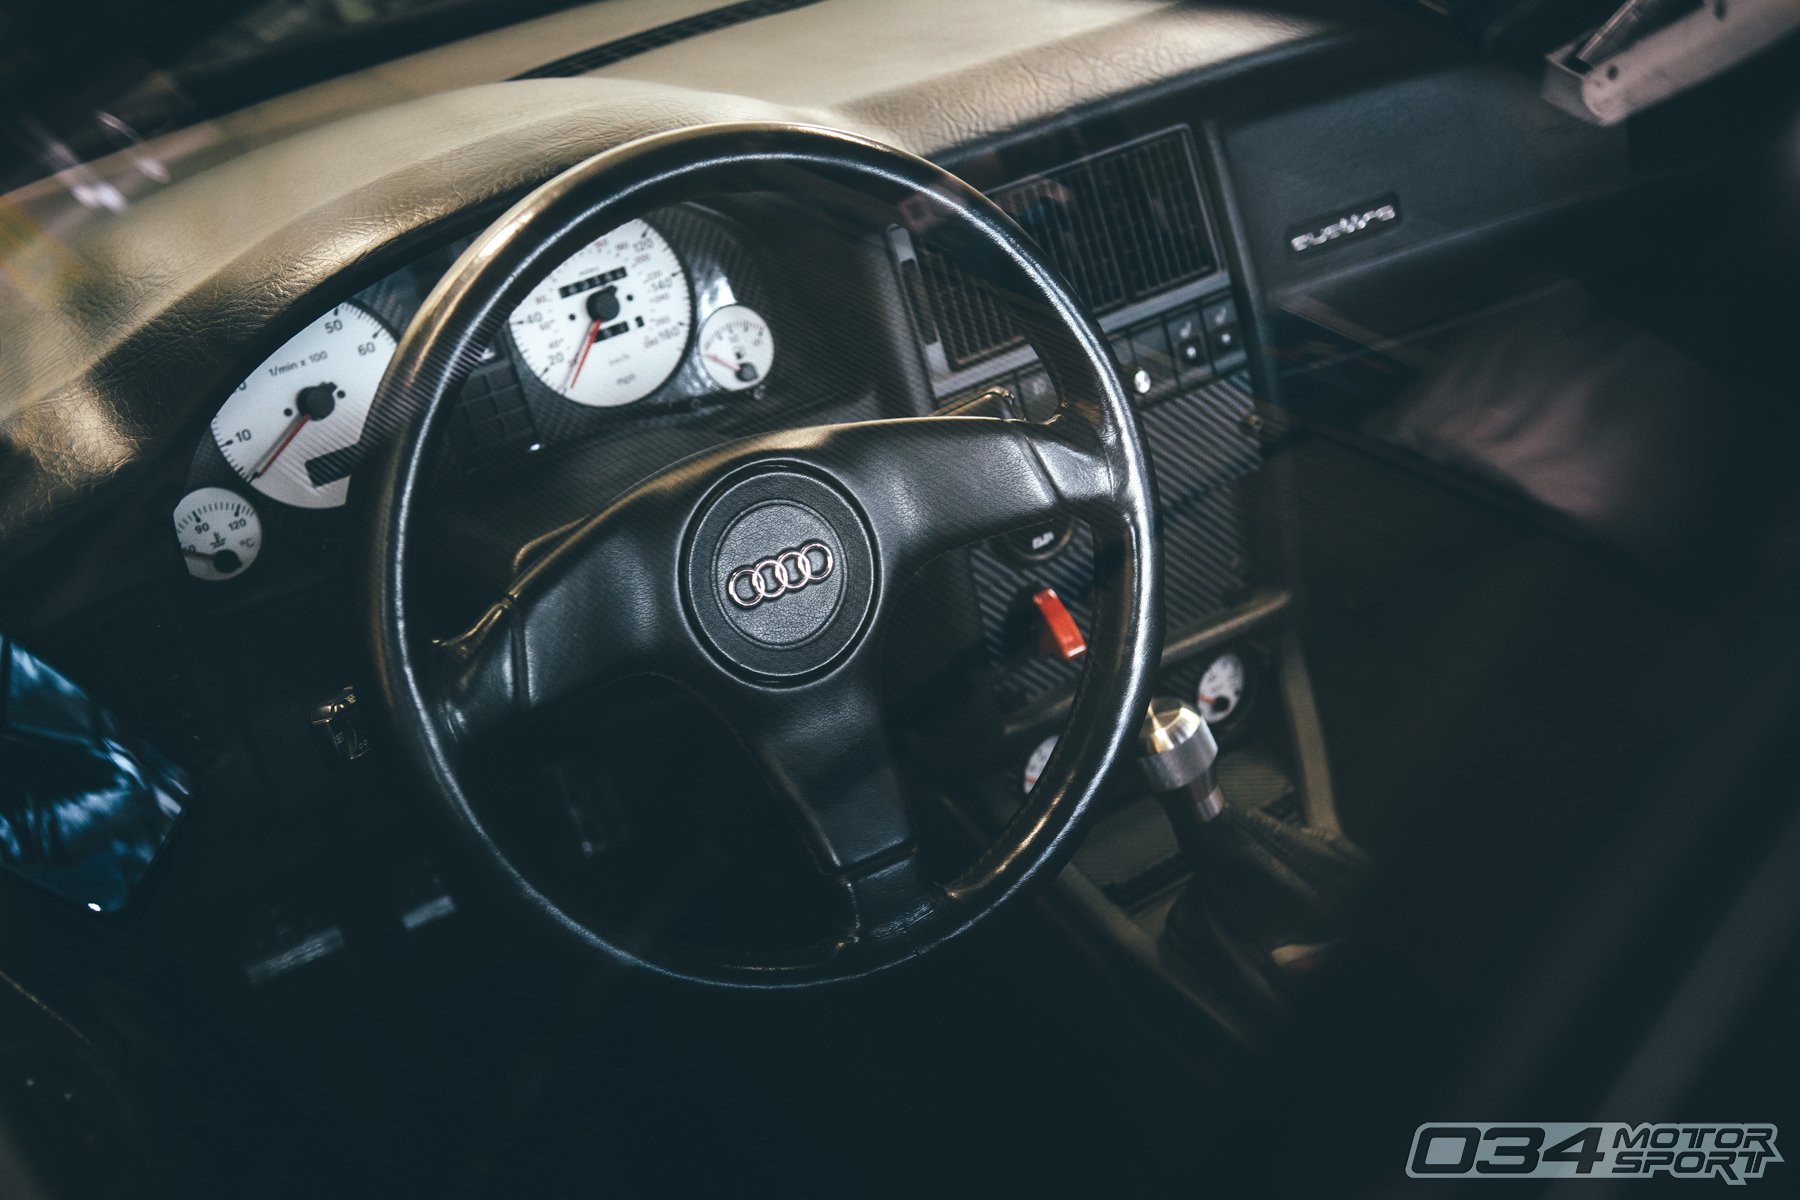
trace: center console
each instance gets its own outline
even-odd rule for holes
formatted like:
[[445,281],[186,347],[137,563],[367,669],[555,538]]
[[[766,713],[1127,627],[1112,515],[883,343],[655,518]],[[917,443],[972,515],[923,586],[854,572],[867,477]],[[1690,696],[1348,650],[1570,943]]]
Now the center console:
[[[1216,777],[1228,804],[1293,826],[1338,832],[1323,744],[1293,618],[1297,607],[1281,549],[1279,415],[1254,400],[1238,299],[1191,129],[1178,125],[993,188],[987,194],[1025,228],[1099,318],[1139,412],[1158,486],[1166,629],[1159,693],[1196,707],[1221,748]],[[1066,720],[1083,662],[1043,634],[1042,595],[1048,589],[1082,629],[1091,621],[1095,566],[1092,540],[1077,521],[1018,531],[968,551],[968,582],[985,661],[981,672],[999,719],[998,749],[977,754],[978,770],[941,777],[936,798],[973,844],[987,844],[1029,793]],[[1166,815],[1146,788],[1124,779],[1046,903],[1059,921],[1135,990],[1146,986],[1210,1016],[1205,1026],[1241,1044],[1256,1040],[1258,1017],[1201,977],[1163,937],[1165,919],[1191,873]],[[1012,394],[1028,420],[1049,420],[1059,397],[1005,300],[951,266],[925,234],[894,225],[888,237],[917,349],[940,411],[961,413],[995,387]]]

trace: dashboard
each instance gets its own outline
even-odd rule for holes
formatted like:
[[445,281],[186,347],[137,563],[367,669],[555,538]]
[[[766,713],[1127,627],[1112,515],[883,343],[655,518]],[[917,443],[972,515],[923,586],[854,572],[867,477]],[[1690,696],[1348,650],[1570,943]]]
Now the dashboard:
[[[752,100],[684,90],[665,50],[576,79],[533,78],[448,91],[275,141],[202,172],[209,193],[235,196],[213,238],[194,242],[173,190],[129,213],[135,237],[101,227],[87,251],[129,265],[149,254],[180,253],[213,276],[209,291],[174,297],[170,316],[127,330],[115,350],[158,365],[126,386],[110,375],[94,403],[161,415],[162,432],[142,438],[149,505],[127,562],[93,562],[80,571],[157,580],[54,619],[46,639],[201,773],[240,762],[303,811],[345,788],[311,746],[312,714],[359,683],[347,515],[379,381],[414,313],[480,229],[544,173],[639,132],[693,121],[801,116],[800,97],[772,83]],[[1095,29],[1024,51],[1048,62],[1088,39],[1091,111],[1061,112],[1077,96],[1004,96],[983,133],[945,130],[935,109],[872,109],[848,97],[874,81],[845,77],[832,121],[927,150],[978,186],[1032,237],[1099,320],[1138,412],[1156,475],[1166,577],[1164,690],[1197,704],[1218,733],[1237,792],[1284,821],[1334,826],[1336,807],[1292,623],[1295,591],[1281,519],[1280,416],[1254,397],[1280,393],[1264,279],[1290,287],[1316,270],[1286,247],[1320,202],[1255,173],[1281,117],[1206,118],[1232,85],[1208,67],[1299,46],[1354,78],[1379,80],[1387,65],[1365,63],[1323,23],[1211,16],[1172,6],[1142,18],[1184,63],[1105,57],[1125,10],[1094,10]],[[435,500],[422,519],[434,605],[421,624],[441,637],[458,632],[565,530],[668,463],[737,437],[798,425],[985,410],[1042,422],[1059,398],[1007,303],[961,272],[926,224],[748,192],[657,211],[572,253],[505,321],[470,369],[439,446]],[[949,555],[913,584],[921,628],[894,641],[886,672],[899,731],[948,824],[1002,825],[1034,781],[1066,716],[1084,664],[1074,647],[1093,619],[1094,545],[1081,523],[1062,519]],[[1152,930],[1183,871],[1170,831],[1142,793],[1122,797],[1084,853],[1100,891]],[[1435,235],[1429,194],[1408,182],[1376,251],[1426,243]],[[182,306],[236,295],[247,320],[214,324],[205,355],[177,336]],[[350,159],[350,176],[319,189],[307,165],[349,144],[405,146],[404,152]],[[1525,101],[1484,65],[1432,62],[1428,68],[1509,105]],[[616,782],[567,803],[596,829],[620,825],[597,795],[632,790]],[[147,625],[166,632],[124,658],[96,664],[93,651]],[[1013,46],[1014,33],[983,20],[966,45]],[[1372,252],[1360,241],[1319,251],[1326,270]],[[1046,622],[1059,610],[1074,641],[1046,643]],[[1382,190],[1350,178],[1331,186],[1339,199]],[[1181,86],[1137,95],[1132,88],[1165,76]],[[81,472],[44,473],[48,496]],[[373,203],[392,215],[388,226],[358,218]],[[955,87],[955,66],[918,96]],[[1347,84],[1321,84],[1327,113]],[[1570,121],[1566,146],[1595,139]]]
[[[1053,416],[1060,397],[1008,300],[964,272],[928,226],[785,195],[748,194],[661,209],[570,254],[506,319],[471,369],[448,419],[426,529],[434,602],[418,619],[447,637],[573,525],[648,473],[731,437],[805,423],[990,410],[1037,423]],[[1265,458],[1237,286],[1196,128],[1175,122],[1062,161],[1034,163],[987,194],[1029,232],[1096,314],[1147,435],[1157,477],[1166,569],[1164,689],[1198,706],[1226,752],[1221,769],[1243,800],[1288,823],[1335,822],[1324,773],[1304,748],[1316,744],[1278,572],[1251,539],[1248,507]],[[471,244],[466,236],[445,241],[350,293],[316,292],[316,315],[224,395],[193,452],[168,518],[199,610],[250,639],[293,625],[343,584],[346,507],[379,380],[424,298]],[[1093,621],[1098,567],[1092,535],[1066,516],[950,555],[913,582],[910,606],[933,617],[930,629],[895,636],[885,686],[902,736],[948,820],[1003,825],[1043,772],[1084,666],[1079,645]],[[1121,795],[1081,862],[1108,902],[1153,923],[1187,876],[1173,837],[1145,794]],[[566,800],[591,830],[648,823],[586,792]],[[586,875],[616,874],[638,838],[604,835]],[[1047,602],[1066,612],[1073,643],[1046,646]],[[345,657],[305,634],[322,662]],[[579,770],[608,774],[590,753]]]

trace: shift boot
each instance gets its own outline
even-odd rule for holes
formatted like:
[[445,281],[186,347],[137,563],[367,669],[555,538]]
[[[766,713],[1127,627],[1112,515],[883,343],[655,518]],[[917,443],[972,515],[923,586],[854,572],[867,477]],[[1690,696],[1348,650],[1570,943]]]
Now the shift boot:
[[1160,698],[1152,704],[1142,734],[1140,763],[1144,776],[1164,806],[1194,876],[1167,916],[1166,936],[1203,977],[1226,991],[1253,994],[1263,1001],[1276,1000],[1289,979],[1303,969],[1323,947],[1344,935],[1373,869],[1372,859],[1341,835],[1287,825],[1263,813],[1226,808],[1212,775],[1218,748],[1199,713],[1178,701]]

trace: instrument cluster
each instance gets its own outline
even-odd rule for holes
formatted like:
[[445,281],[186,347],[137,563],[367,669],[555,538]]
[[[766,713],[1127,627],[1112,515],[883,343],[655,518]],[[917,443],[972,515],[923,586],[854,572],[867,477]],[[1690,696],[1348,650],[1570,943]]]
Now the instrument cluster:
[[[571,254],[517,306],[472,373],[448,422],[449,449],[457,467],[468,473],[600,436],[642,419],[730,406],[758,393],[780,368],[771,302],[758,265],[736,225],[708,210],[681,206],[618,227]],[[423,298],[469,243],[466,239],[427,256],[330,307],[253,368],[222,402],[188,470],[187,492],[171,513],[177,543],[193,578],[230,589],[258,564],[283,560],[296,581],[328,565],[336,550],[336,513],[346,501],[379,384]]]

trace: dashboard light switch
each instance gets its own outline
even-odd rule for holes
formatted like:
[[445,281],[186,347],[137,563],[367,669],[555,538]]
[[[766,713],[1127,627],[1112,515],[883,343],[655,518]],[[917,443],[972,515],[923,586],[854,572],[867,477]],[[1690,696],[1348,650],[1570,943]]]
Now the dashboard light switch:
[[1040,653],[1047,657],[1071,661],[1081,658],[1087,651],[1085,640],[1071,614],[1052,588],[1043,588],[1031,597],[1039,616],[1038,643]]
[[347,769],[367,753],[371,744],[367,733],[368,719],[357,711],[357,696],[353,687],[347,687],[313,708],[310,723],[316,747],[329,766],[339,769]]

